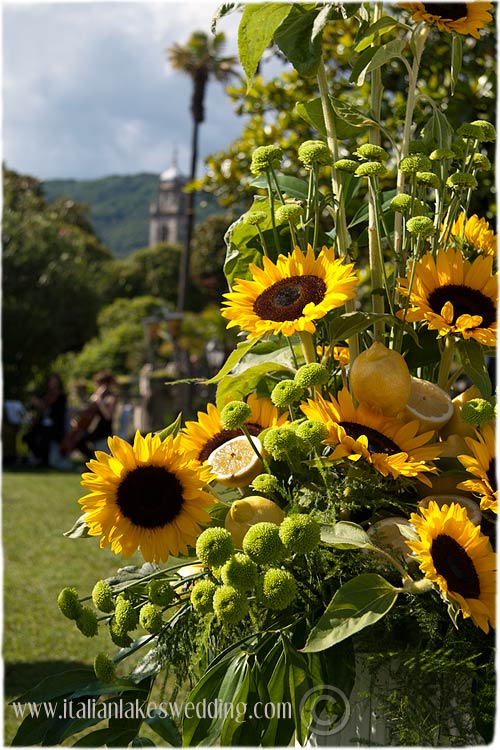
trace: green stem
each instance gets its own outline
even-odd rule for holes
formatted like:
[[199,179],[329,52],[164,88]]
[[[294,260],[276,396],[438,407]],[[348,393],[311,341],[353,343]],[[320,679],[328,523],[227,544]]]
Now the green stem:
[[447,390],[449,374],[453,360],[455,346],[455,342],[453,336],[449,335],[445,339],[445,345],[440,362],[437,383],[443,390]]
[[299,331],[298,333],[300,340],[305,361],[306,364],[314,363],[317,361],[316,354],[313,337],[309,332],[305,331]]

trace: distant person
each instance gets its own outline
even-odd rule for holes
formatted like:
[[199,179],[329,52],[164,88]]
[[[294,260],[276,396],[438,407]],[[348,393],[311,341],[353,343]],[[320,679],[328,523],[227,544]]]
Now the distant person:
[[77,419],[74,420],[70,431],[63,445],[63,452],[68,455],[75,448],[82,453],[87,461],[92,458],[96,450],[107,450],[107,438],[113,434],[113,423],[117,402],[116,381],[110,370],[103,370],[94,375],[94,391],[89,398],[88,403]]
[[51,373],[47,378],[42,390],[31,398],[29,407],[33,413],[31,427],[23,438],[31,453],[31,462],[35,465],[46,467],[60,468],[57,461],[61,458],[60,447],[65,434],[67,423],[67,398],[60,376],[56,373]]

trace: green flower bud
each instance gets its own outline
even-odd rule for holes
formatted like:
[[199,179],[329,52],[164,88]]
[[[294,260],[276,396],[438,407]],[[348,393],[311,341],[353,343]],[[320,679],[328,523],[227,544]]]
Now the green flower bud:
[[172,602],[175,597],[174,591],[171,585],[167,582],[159,580],[152,580],[148,585],[147,591],[150,602],[159,606],[166,606]]
[[138,623],[139,618],[138,613],[135,609],[132,602],[124,597],[121,593],[116,600],[115,614],[115,618],[118,628],[124,632],[128,632],[134,630]]
[[213,599],[213,604],[214,610],[219,620],[226,625],[233,625],[238,623],[246,616],[249,607],[248,603],[248,599],[246,595],[232,586],[225,585],[216,588]]
[[439,177],[435,173],[431,172],[417,172],[416,177],[417,183],[430,186],[436,189],[439,189],[441,185],[441,181]]
[[273,389],[271,393],[271,400],[278,408],[286,408],[295,402],[300,400],[303,394],[303,388],[297,384],[294,380],[288,379],[284,379],[277,384]]
[[231,430],[237,429],[243,426],[248,418],[251,416],[251,410],[246,402],[235,400],[225,405],[220,414],[220,420],[224,429]]
[[122,648],[127,648],[132,644],[132,640],[128,634],[123,628],[119,627],[117,623],[115,618],[113,617],[110,621],[108,626],[111,639],[114,644]]
[[491,402],[480,398],[476,398],[467,402],[462,406],[460,414],[463,421],[474,426],[478,426],[495,418],[495,407]]
[[100,579],[95,585],[92,591],[92,600],[95,607],[102,612],[107,613],[114,611],[114,603],[111,586],[105,581]]
[[397,211],[404,214],[408,214],[411,210],[412,200],[411,196],[405,193],[402,193],[397,195],[391,200],[390,204],[390,208],[395,211]]
[[226,562],[221,571],[222,582],[227,585],[230,585],[239,590],[244,591],[252,591],[257,584],[258,570],[256,563],[245,554],[238,552]]
[[214,594],[217,588],[216,584],[212,581],[204,579],[197,582],[194,586],[191,592],[190,599],[193,608],[198,614],[203,615],[213,611],[213,600]]
[[275,212],[275,216],[277,223],[283,223],[289,221],[293,223],[297,222],[300,217],[304,214],[304,209],[300,204],[296,203],[286,203],[278,207]]
[[252,211],[245,214],[242,218],[242,222],[245,224],[255,226],[265,222],[267,216],[265,212],[261,211]]
[[300,145],[298,151],[298,159],[306,166],[312,166],[313,164],[326,165],[331,164],[332,160],[332,156],[327,144],[319,140],[308,140]]
[[298,425],[296,429],[296,434],[309,445],[314,448],[319,448],[324,440],[328,437],[329,431],[325,424],[316,420],[306,420]]
[[452,149],[439,148],[432,151],[429,158],[433,161],[444,161],[453,159],[455,157],[455,153]]
[[161,630],[163,623],[162,612],[160,608],[155,605],[150,603],[146,603],[142,607],[139,613],[139,623],[146,631],[152,634],[156,634]]
[[196,546],[196,553],[201,562],[211,567],[223,565],[234,552],[234,547],[231,534],[224,528],[220,527],[211,527],[202,532],[197,541]]
[[81,614],[83,608],[78,598],[78,594],[75,588],[65,587],[67,588],[62,589],[58,596],[57,603],[62,614],[69,619],[76,620]]
[[289,554],[306,554],[314,550],[318,547],[320,540],[320,525],[316,520],[305,514],[295,514],[285,518],[279,528],[279,535]]
[[285,548],[279,536],[279,526],[270,522],[260,522],[250,527],[243,540],[243,551],[256,563],[263,565],[279,562],[285,555]]
[[494,126],[490,123],[484,120],[477,120],[471,123],[465,123],[458,128],[457,133],[460,136],[464,138],[469,138],[476,139],[482,142],[488,142],[496,140],[496,131]]
[[221,566],[216,566],[211,568],[211,572],[214,577],[219,581],[222,581],[221,573],[223,565],[219,565]]
[[414,140],[410,141],[408,149],[409,154],[413,154],[420,153],[428,155],[432,148],[432,145],[428,144],[421,140]]
[[452,190],[468,188],[475,189],[478,185],[476,178],[472,174],[463,172],[456,172],[448,177],[446,183],[447,187],[451,188]]
[[269,609],[278,610],[285,609],[293,602],[297,595],[297,587],[295,579],[290,572],[277,568],[272,568],[266,571],[262,584],[261,597],[263,605]]
[[337,160],[334,164],[334,167],[336,170],[352,174],[356,171],[357,167],[359,166],[357,162],[353,160],[344,158],[344,159]]
[[295,452],[299,452],[301,448],[299,440],[294,431],[288,427],[279,427],[269,429],[265,434],[263,440],[265,450],[276,460],[287,460]]
[[283,153],[281,148],[273,145],[259,147],[253,152],[250,170],[254,175],[259,175],[265,173],[270,167],[277,168],[280,166]]
[[370,161],[360,164],[355,171],[355,176],[362,177],[367,177],[385,174],[387,171],[385,166],[379,162],[373,161]]
[[402,159],[399,165],[399,170],[405,174],[410,174],[422,171],[431,171],[432,164],[429,158],[424,153],[415,153]]
[[416,234],[421,235],[425,237],[429,236],[435,232],[435,228],[433,222],[430,218],[423,216],[416,216],[407,220],[406,227],[408,229],[406,230],[412,234]]
[[451,147],[456,157],[460,158],[464,157],[467,149],[467,141],[461,138],[457,138],[452,142]]
[[307,388],[324,384],[328,382],[329,376],[328,368],[318,363],[310,363],[299,368],[295,374],[294,381],[303,388]]
[[476,153],[467,158],[467,165],[472,161],[473,168],[477,171],[490,171],[492,168],[491,162],[486,155],[480,153]]
[[389,155],[387,151],[381,147],[373,144],[368,143],[360,146],[354,153],[360,157],[371,161],[388,159]]
[[252,482],[250,486],[259,494],[267,496],[273,496],[279,493],[280,489],[280,482],[274,475],[268,474],[259,474]]
[[97,679],[103,683],[108,684],[115,682],[116,678],[116,672],[114,663],[105,653],[101,652],[96,655],[94,662],[94,671]]
[[97,617],[94,611],[87,607],[83,607],[81,612],[76,621],[77,626],[84,636],[89,637],[93,637],[97,635],[98,631],[98,626]]

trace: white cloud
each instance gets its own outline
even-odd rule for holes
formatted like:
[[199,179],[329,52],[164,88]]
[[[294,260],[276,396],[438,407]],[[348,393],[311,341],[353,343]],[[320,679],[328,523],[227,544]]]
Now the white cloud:
[[[187,171],[191,129],[189,106],[191,83],[188,77],[171,71],[164,50],[174,42],[184,43],[193,30],[208,30],[218,2],[108,2],[93,3],[8,3],[3,6],[3,157],[11,168],[43,178],[66,177],[84,178],[144,171],[160,172],[169,164],[174,146],[178,150],[181,167]],[[200,152],[202,157],[219,149],[236,137],[241,127],[220,84],[212,82],[209,86],[206,104],[207,123],[200,130]],[[228,38],[227,54],[235,54],[238,16],[230,16],[218,25]],[[218,126],[210,127],[211,117]]]

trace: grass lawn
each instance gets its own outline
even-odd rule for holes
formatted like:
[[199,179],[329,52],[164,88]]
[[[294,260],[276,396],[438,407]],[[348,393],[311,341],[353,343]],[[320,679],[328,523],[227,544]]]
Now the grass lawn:
[[[80,514],[77,499],[83,494],[79,474],[44,471],[6,472],[3,476],[3,542],[4,584],[3,655],[5,666],[5,696],[6,702],[32,687],[47,675],[92,664],[96,653],[101,650],[113,653],[115,649],[105,632],[92,639],[85,638],[73,623],[62,616],[57,607],[57,594],[65,586],[75,586],[81,595],[89,594],[95,581],[110,575],[122,564],[139,564],[143,561],[138,553],[125,563],[108,549],[100,550],[97,539],[68,539],[61,534],[70,528]],[[19,723],[11,706],[5,705],[4,745],[10,744]]]

